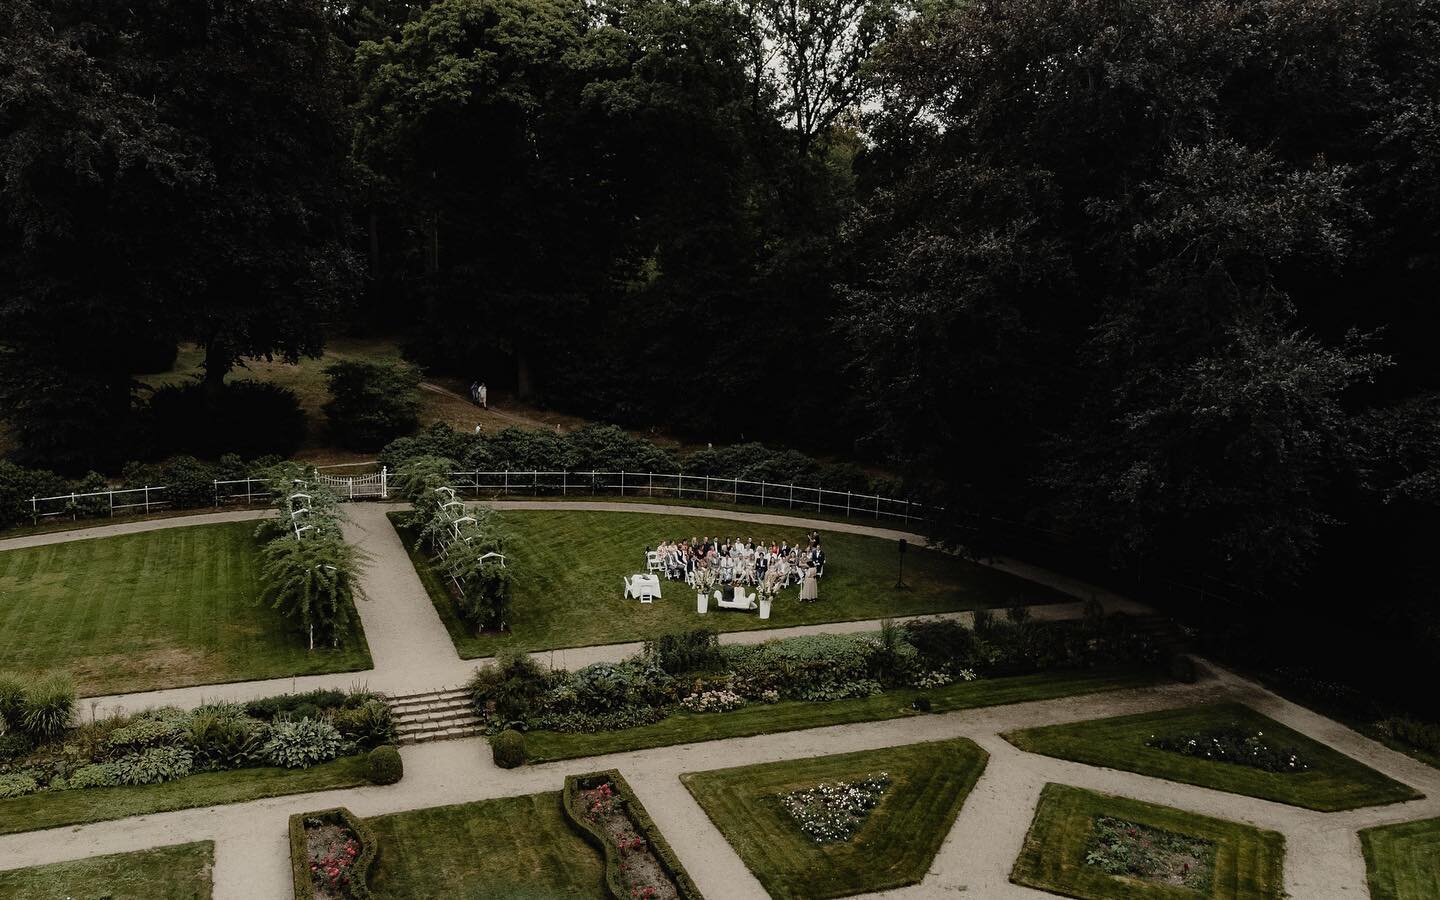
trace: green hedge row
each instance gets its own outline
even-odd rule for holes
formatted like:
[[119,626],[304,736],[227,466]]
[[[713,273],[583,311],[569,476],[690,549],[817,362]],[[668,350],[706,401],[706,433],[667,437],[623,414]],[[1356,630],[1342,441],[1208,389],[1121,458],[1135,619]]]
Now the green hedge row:
[[674,883],[681,900],[704,900],[702,895],[655,823],[618,770],[608,770],[599,772],[568,776],[565,781],[562,801],[567,819],[587,840],[600,848],[605,855],[607,888],[615,900],[631,900],[620,876],[621,855],[604,834],[587,822],[578,806],[578,793],[608,782],[619,797],[637,832],[645,838],[656,858]]
[[289,822],[289,832],[293,890],[295,900],[310,900],[314,895],[314,884],[310,873],[306,837],[306,821],[317,820],[345,826],[355,834],[361,845],[361,851],[353,867],[349,893],[353,900],[369,900],[371,894],[368,885],[368,874],[378,851],[378,840],[373,831],[358,817],[342,806],[321,811],[291,815]]

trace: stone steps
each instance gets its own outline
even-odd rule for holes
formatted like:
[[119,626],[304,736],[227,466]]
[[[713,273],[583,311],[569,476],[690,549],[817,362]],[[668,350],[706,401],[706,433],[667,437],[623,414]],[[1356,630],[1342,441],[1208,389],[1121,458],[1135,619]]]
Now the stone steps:
[[388,701],[395,718],[398,741],[402,745],[475,736],[482,733],[482,726],[471,705],[468,693],[461,688],[388,697]]

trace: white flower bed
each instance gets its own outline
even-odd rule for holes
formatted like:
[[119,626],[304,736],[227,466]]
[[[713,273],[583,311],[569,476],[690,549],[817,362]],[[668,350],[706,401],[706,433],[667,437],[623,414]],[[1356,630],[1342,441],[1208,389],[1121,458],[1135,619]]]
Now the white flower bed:
[[830,843],[847,841],[854,835],[891,783],[887,773],[869,774],[861,781],[821,783],[811,788],[780,795],[779,799],[784,807],[796,821],[803,832],[816,843]]
[[723,712],[739,708],[745,704],[745,700],[735,692],[721,689],[691,694],[681,700],[681,706],[687,710],[694,712]]

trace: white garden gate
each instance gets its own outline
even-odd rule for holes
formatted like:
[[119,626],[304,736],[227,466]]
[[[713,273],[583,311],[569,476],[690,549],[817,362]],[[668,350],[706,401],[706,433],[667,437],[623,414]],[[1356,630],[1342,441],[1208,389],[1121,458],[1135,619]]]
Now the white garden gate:
[[335,476],[324,474],[319,475],[321,483],[330,488],[339,498],[348,500],[363,499],[388,499],[388,472],[383,467],[380,472],[367,475],[349,476]]

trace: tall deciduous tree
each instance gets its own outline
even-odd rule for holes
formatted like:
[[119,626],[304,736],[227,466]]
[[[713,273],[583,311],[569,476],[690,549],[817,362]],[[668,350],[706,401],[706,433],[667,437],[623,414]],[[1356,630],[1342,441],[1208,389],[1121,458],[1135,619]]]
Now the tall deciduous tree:
[[335,82],[337,57],[320,0],[192,3],[156,0],[98,6],[73,0],[42,4],[19,0],[5,7],[0,46],[5,101],[0,109],[0,148],[6,167],[0,264],[9,288],[0,299],[7,415],[17,427],[22,450],[68,467],[99,462],[126,448],[121,438],[139,353],[151,343],[191,336],[206,345],[206,375],[216,386],[239,358],[275,354],[291,359],[320,349],[319,321],[335,313],[352,291],[356,270],[343,242],[340,166],[346,151],[343,108]]

